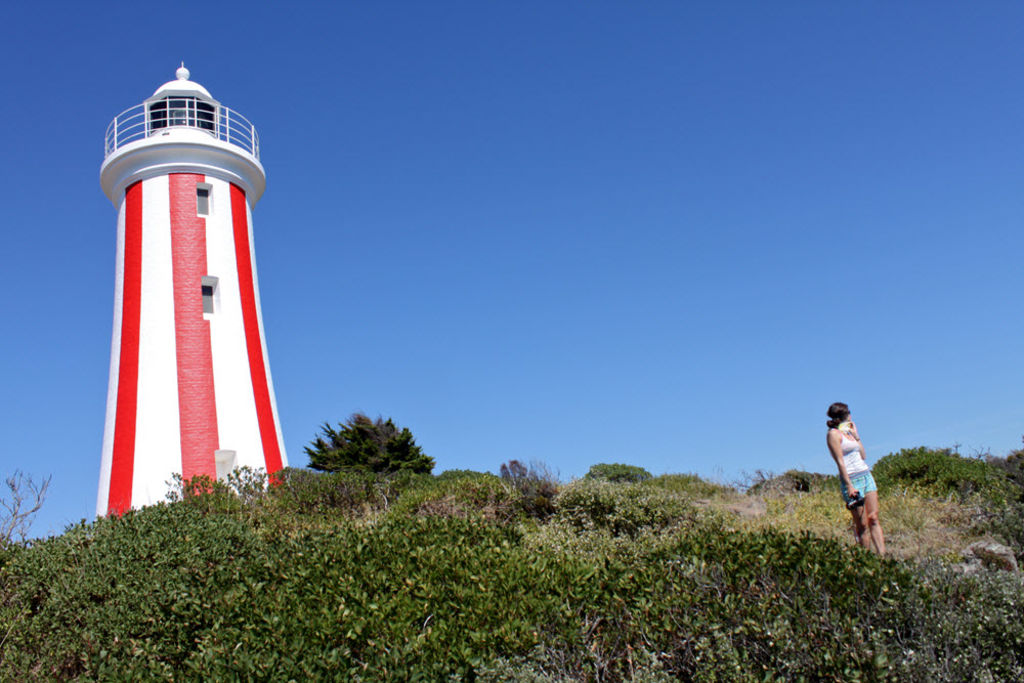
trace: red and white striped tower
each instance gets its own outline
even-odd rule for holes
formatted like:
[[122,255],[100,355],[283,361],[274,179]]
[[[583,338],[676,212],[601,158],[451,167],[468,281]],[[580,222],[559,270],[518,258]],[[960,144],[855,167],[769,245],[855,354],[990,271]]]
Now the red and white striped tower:
[[182,66],[176,73],[177,79],[160,86],[151,98],[117,116],[108,128],[100,184],[118,210],[116,284],[110,376],[97,511],[102,516],[164,500],[173,474],[223,478],[235,467],[248,466],[272,473],[287,465],[269,369],[254,258],[251,210],[264,191],[265,180],[255,128],[243,117],[217,102]]

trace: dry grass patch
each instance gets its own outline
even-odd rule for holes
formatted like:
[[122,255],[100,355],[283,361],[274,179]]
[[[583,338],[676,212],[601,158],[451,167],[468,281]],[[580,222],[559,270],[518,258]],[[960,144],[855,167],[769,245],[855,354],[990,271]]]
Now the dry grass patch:
[[[954,501],[931,499],[912,493],[882,496],[880,500],[880,518],[886,537],[887,550],[894,556],[905,559],[931,557],[957,558],[964,547],[982,537],[972,529],[972,515],[969,507]],[[736,523],[738,528],[754,531],[769,528],[796,534],[808,532],[817,536],[855,543],[851,517],[842,504],[837,492],[796,493],[785,496],[773,496],[763,499],[768,511],[763,516],[739,518]]]
[[885,496],[881,501],[880,517],[886,534],[887,548],[894,556],[901,558],[941,557],[959,560],[961,550],[981,537],[972,527],[972,516],[970,507],[954,501],[931,499],[910,493]]

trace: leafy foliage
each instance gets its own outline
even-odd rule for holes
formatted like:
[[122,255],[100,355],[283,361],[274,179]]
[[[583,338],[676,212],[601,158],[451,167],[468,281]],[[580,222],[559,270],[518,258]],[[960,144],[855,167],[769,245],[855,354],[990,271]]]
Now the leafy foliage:
[[613,463],[611,464],[603,463],[592,465],[584,478],[609,481],[614,482],[639,482],[651,479],[652,475],[645,469],[641,467],[625,464]]
[[310,467],[316,470],[335,472],[345,470],[359,470],[377,473],[389,473],[407,470],[416,473],[429,473],[433,468],[435,462],[418,447],[409,428],[399,429],[391,419],[384,420],[379,417],[374,421],[365,415],[356,413],[336,429],[325,423],[321,429],[321,434],[304,450],[310,459]]
[[615,484],[607,481],[582,479],[566,487],[556,500],[557,518],[561,521],[570,523],[580,530],[607,529],[614,535],[634,536],[644,529],[662,529],[692,517],[692,509],[686,500],[660,488],[643,484]]
[[452,517],[464,518],[471,517],[481,517],[491,521],[506,523],[513,521],[519,516],[519,508],[514,489],[493,474],[466,472],[421,479],[403,495],[394,508],[392,514],[397,516],[406,515]]
[[336,517],[356,518],[387,510],[398,500],[401,493],[415,486],[420,479],[429,479],[429,475],[418,475],[406,470],[388,474],[378,474],[357,470],[319,473],[295,468],[288,468],[277,473],[278,481],[271,491],[271,500],[274,507],[282,513],[331,518]]
[[1013,496],[1015,500],[1024,503],[1024,449],[1018,449],[1010,453],[1004,458],[990,456],[986,458],[986,462],[991,465],[1004,472],[1012,484],[1014,489]]
[[828,475],[797,470],[789,470],[781,475],[777,475],[759,470],[753,475],[755,480],[748,490],[750,494],[765,495],[783,495],[791,493],[815,493],[830,489],[837,491],[838,487],[837,477]]
[[[267,487],[261,472],[241,472],[228,482],[182,481],[175,501],[69,528],[63,535],[29,546],[14,544],[0,554],[0,680],[468,680],[501,681],[1021,680],[1024,670],[1024,595],[1018,577],[985,571],[967,578],[935,562],[920,566],[870,554],[850,543],[768,528],[744,529],[691,503],[700,481],[623,483],[586,479],[564,486],[554,498],[554,513],[540,521],[523,519],[518,482],[528,481],[530,468],[508,465],[506,478],[472,471],[443,474],[284,471]],[[803,504],[825,495],[811,492],[798,497]]]
[[544,466],[537,464],[532,464],[528,466],[517,460],[512,460],[500,466],[500,475],[502,479],[512,485],[519,494],[518,504],[521,510],[528,516],[543,519],[551,515],[555,510],[554,499],[558,492],[558,484],[554,477]]
[[722,495],[729,495],[737,493],[733,488],[705,480],[695,474],[664,474],[649,480],[649,484],[677,494],[695,498],[703,498]]
[[880,489],[884,493],[897,488],[908,488],[939,497],[957,496],[963,500],[976,495],[1000,504],[1014,494],[1013,486],[1005,472],[980,458],[965,458],[948,449],[933,449],[918,447],[885,456],[873,466],[872,471]]

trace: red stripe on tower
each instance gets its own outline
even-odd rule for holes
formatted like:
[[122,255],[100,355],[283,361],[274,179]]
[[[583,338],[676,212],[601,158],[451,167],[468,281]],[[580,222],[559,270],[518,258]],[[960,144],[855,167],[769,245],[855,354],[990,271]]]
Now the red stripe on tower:
[[209,320],[204,319],[201,294],[202,278],[207,272],[206,220],[197,215],[197,184],[205,182],[205,175],[171,173],[169,177],[171,237],[178,392],[181,442],[182,475],[187,481],[198,474],[216,478],[215,453],[218,447],[218,434]]
[[141,299],[142,241],[142,181],[127,187],[125,199],[125,223],[123,265],[121,334],[115,421],[107,510],[108,514],[121,514],[131,507],[132,485],[134,462],[138,382]]
[[274,416],[261,338],[259,319],[256,302],[255,287],[247,212],[247,199],[241,187],[231,184],[231,205],[235,250],[244,328],[252,383],[259,427],[267,473],[272,474],[282,468],[282,460]]

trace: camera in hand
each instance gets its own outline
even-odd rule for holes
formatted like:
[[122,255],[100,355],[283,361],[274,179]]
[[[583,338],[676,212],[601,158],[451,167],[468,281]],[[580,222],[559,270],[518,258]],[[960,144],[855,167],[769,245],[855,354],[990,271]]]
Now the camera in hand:
[[849,510],[852,510],[856,508],[864,505],[865,500],[862,492],[858,490],[855,496],[851,496],[849,500],[846,505]]

